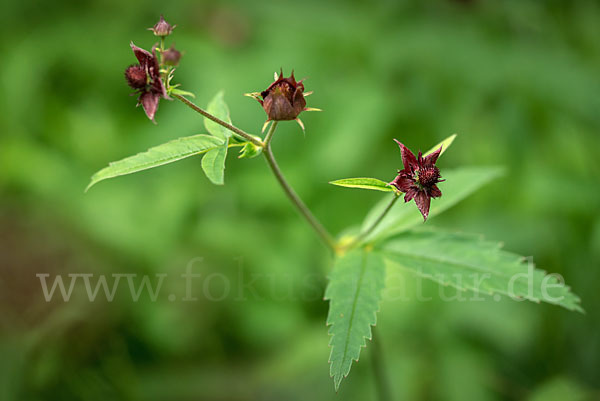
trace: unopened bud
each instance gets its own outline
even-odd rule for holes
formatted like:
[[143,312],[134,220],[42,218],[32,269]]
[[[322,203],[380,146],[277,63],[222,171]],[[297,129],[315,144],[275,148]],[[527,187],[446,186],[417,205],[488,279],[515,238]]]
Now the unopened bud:
[[174,46],[172,44],[171,47],[163,52],[163,60],[166,65],[173,66],[177,66],[179,63],[180,59],[182,55],[180,51],[176,50]]
[[170,35],[172,31],[176,26],[177,25],[171,25],[166,21],[165,20],[163,16],[161,14],[159,21],[151,28],[147,28],[150,30],[157,36],[164,37]]

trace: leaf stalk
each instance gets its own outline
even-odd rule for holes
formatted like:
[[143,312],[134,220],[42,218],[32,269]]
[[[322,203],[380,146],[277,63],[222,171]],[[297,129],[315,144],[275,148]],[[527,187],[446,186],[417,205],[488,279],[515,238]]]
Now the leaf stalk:
[[264,143],[258,139],[249,134],[242,130],[220,119],[209,113],[192,102],[183,96],[178,94],[172,94],[172,96],[176,98],[198,113],[231,131],[257,146],[264,147]]

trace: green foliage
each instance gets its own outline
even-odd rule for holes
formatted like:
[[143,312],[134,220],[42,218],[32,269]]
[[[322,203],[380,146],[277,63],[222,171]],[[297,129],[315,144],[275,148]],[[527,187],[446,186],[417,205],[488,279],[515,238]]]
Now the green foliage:
[[[86,190],[102,180],[132,173],[156,167],[200,154],[206,153],[202,160],[202,168],[208,179],[215,185],[224,185],[224,173],[230,138],[232,133],[217,123],[205,118],[205,127],[212,136],[202,134],[188,137],[180,138],[152,148],[147,151],[109,164],[109,166],[99,171],[93,175],[91,181]],[[212,99],[207,108],[209,112],[224,121],[231,123],[229,112],[221,91]]]
[[344,187],[366,189],[379,191],[386,192],[393,192],[394,190],[392,186],[385,182],[375,178],[349,178],[347,179],[341,179],[329,182],[331,184]]
[[198,155],[223,146],[224,142],[222,139],[206,135],[201,134],[199,135],[179,138],[149,149],[148,151],[117,161],[110,163],[109,166],[99,171],[93,175],[86,191],[95,184],[103,180],[137,172],[177,161],[192,156]]
[[525,259],[521,256],[502,250],[501,244],[484,240],[481,236],[468,234],[429,230],[412,230],[391,237],[375,245],[375,251],[393,263],[422,277],[463,290],[468,290],[490,294],[504,294],[516,299],[525,299],[539,303],[541,301],[562,306],[570,310],[583,311],[579,304],[579,298],[571,292],[569,288],[554,275],[546,275],[544,271],[534,268],[533,263],[527,264]]
[[224,185],[224,178],[225,162],[227,155],[229,137],[224,144],[207,152],[202,160],[202,168],[206,175],[213,184],[220,185]]
[[452,144],[457,136],[457,134],[453,134],[431,148],[429,151],[425,152],[423,156],[426,156],[432,153],[438,149],[438,148],[442,147],[442,149],[440,153],[440,156],[444,154],[446,151]]
[[358,361],[361,348],[366,346],[365,339],[371,339],[371,326],[376,324],[376,314],[379,309],[385,278],[385,267],[382,257],[364,249],[356,249],[337,259],[329,278],[329,284],[326,290],[325,297],[330,303],[328,318],[331,351],[329,360],[330,364],[330,374],[333,378],[336,391],[344,377],[348,375],[353,360]]
[[[207,118],[204,118],[204,124],[209,133],[224,140],[223,145],[206,153],[202,160],[202,167],[207,177],[213,184],[220,185],[224,185],[224,177],[225,163],[228,151],[228,146],[232,132],[222,126]],[[221,120],[231,124],[229,109],[224,100],[224,92],[220,90],[209,103],[207,107],[207,111]]]
[[[219,91],[208,104],[206,111],[223,121],[224,121],[230,124],[232,123],[228,106],[225,102],[224,97],[224,91]],[[232,132],[222,126],[207,118],[204,118],[204,124],[209,133],[214,136],[224,140],[232,136]]]
[[[429,218],[436,216],[459,202],[495,178],[499,177],[503,172],[503,168],[493,167],[463,167],[455,169],[443,171],[443,178],[447,180],[438,185],[442,192],[443,196],[437,199],[432,199]],[[386,217],[367,238],[367,240],[375,240],[387,237],[401,232],[421,223],[423,219],[417,208],[410,204],[396,204]],[[382,199],[369,213],[363,223],[363,230],[374,222],[389,203],[389,199]]]
[[[532,254],[547,271],[561,271],[586,303],[587,315],[568,313],[563,309],[511,302],[441,302],[436,283],[422,280],[430,302],[390,301],[378,316],[378,328],[386,353],[384,360],[396,399],[478,400],[517,399],[598,399],[599,345],[599,312],[600,248],[599,189],[593,185],[600,173],[596,156],[600,143],[599,97],[600,71],[600,7],[597,2],[436,2],[305,2],[300,8],[291,3],[227,1],[214,4],[214,15],[226,15],[234,36],[208,25],[201,35],[188,24],[199,11],[198,2],[186,0],[166,10],[178,26],[175,44],[186,52],[176,78],[204,98],[224,87],[238,123],[258,134],[263,117],[257,103],[233,94],[264,88],[269,82],[270,60],[310,77],[305,86],[316,94],[308,100],[327,111],[322,115],[306,115],[307,139],[284,133],[296,126],[282,123],[274,145],[285,172],[325,226],[340,230],[373,202],[372,196],[330,190],[324,183],[353,171],[384,178],[401,164],[392,136],[426,150],[447,129],[461,130],[461,146],[440,166],[445,179],[448,167],[468,164],[511,166],[501,185],[490,185],[447,219],[434,218],[430,223],[452,228],[452,222],[506,241],[506,248]],[[331,398],[329,380],[321,374],[328,340],[322,331],[320,266],[328,256],[315,243],[302,220],[290,212],[261,162],[227,175],[233,191],[208,191],[196,168],[170,167],[167,180],[121,180],[81,197],[82,183],[126,144],[129,149],[146,150],[148,140],[169,131],[175,137],[200,133],[198,116],[173,102],[161,101],[158,127],[149,123],[117,71],[135,61],[125,41],[145,37],[135,26],[152,26],[138,4],[109,1],[101,7],[60,2],[33,7],[27,2],[5,2],[5,43],[15,43],[3,61],[2,133],[0,137],[0,182],[4,262],[0,311],[2,316],[3,400],[133,399],[248,399],[254,394],[277,394],[288,401]],[[195,255],[217,262],[214,270],[235,283],[239,271],[224,259],[232,255],[232,244],[245,259],[244,274],[273,278],[270,282],[246,280],[259,294],[241,303],[234,295],[220,302],[205,302],[200,289],[205,279],[194,279],[194,294],[201,302],[168,302],[166,293],[155,302],[90,303],[46,304],[31,283],[41,264],[48,273],[86,271],[96,274],[170,272],[174,294],[185,296],[184,264]],[[336,398],[343,401],[372,399],[373,379],[367,361],[361,361],[362,375],[355,374]],[[309,297],[283,302],[267,288],[303,290],[303,278],[317,276]],[[416,208],[398,201],[393,211]],[[141,45],[149,50],[154,39],[148,36]],[[231,365],[237,365],[233,387]]]

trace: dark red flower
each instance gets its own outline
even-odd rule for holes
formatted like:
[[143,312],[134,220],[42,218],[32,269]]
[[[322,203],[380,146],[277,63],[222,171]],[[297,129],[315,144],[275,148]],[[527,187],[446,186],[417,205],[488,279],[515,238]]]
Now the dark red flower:
[[436,198],[441,197],[442,193],[436,184],[442,182],[439,169],[435,164],[439,156],[442,149],[441,147],[427,156],[423,157],[420,151],[417,157],[406,147],[399,141],[395,140],[399,145],[404,168],[390,184],[400,191],[405,193],[404,199],[407,203],[413,198],[425,221],[429,213],[431,198]]
[[128,84],[139,93],[138,105],[142,105],[148,118],[154,121],[154,117],[157,110],[159,101],[161,97],[168,99],[166,89],[160,75],[160,70],[158,61],[154,49],[150,52],[136,46],[132,42],[131,47],[140,65],[133,65],[127,68],[125,72],[125,76]]
[[172,30],[177,26],[175,25],[171,25],[166,21],[165,20],[163,16],[161,15],[159,20],[152,28],[148,28],[148,30],[151,30],[156,36],[165,37],[171,34]]

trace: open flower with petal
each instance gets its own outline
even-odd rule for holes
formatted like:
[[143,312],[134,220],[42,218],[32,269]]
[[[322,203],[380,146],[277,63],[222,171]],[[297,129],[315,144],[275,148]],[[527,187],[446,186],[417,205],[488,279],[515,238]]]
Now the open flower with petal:
[[442,196],[441,191],[436,184],[442,181],[439,169],[435,164],[439,156],[442,149],[441,147],[427,156],[423,157],[420,151],[417,157],[405,146],[395,139],[401,150],[401,153],[404,169],[400,171],[397,176],[390,184],[405,194],[404,197],[405,203],[414,199],[417,206],[426,221],[429,213],[431,198],[437,198]]
[[150,52],[136,46],[132,42],[131,47],[139,63],[138,65],[133,65],[127,68],[125,72],[125,76],[128,84],[139,93],[138,101],[138,105],[142,105],[148,118],[154,122],[154,117],[157,110],[160,98],[169,99],[165,86],[161,78],[159,64],[154,49]]

